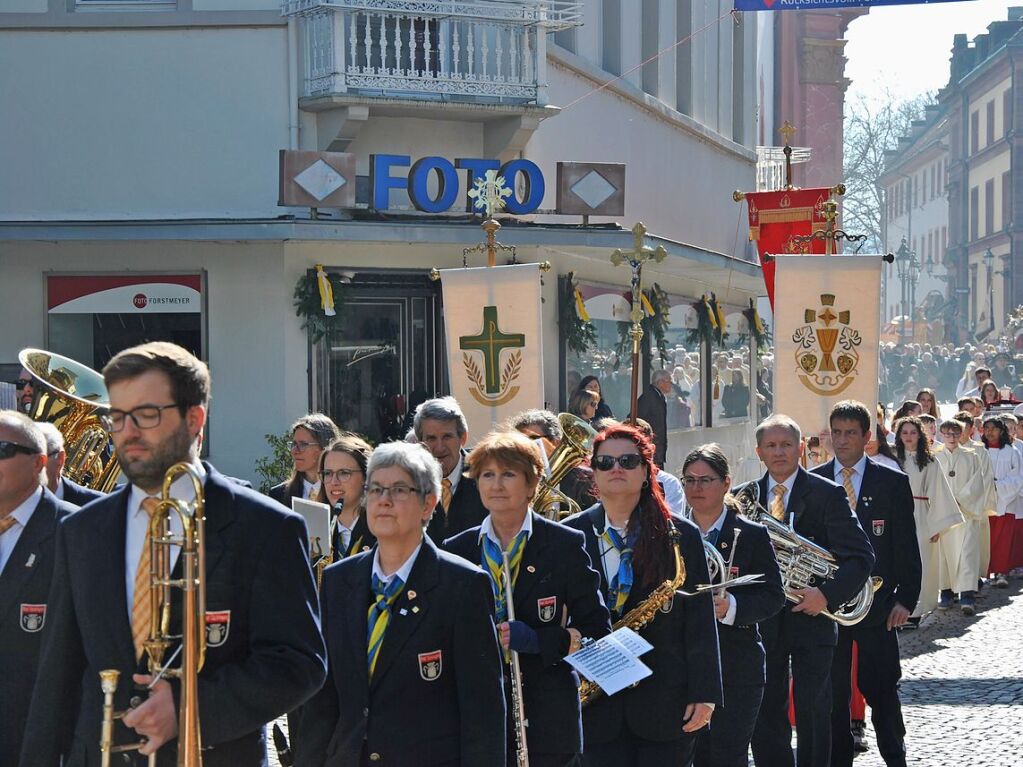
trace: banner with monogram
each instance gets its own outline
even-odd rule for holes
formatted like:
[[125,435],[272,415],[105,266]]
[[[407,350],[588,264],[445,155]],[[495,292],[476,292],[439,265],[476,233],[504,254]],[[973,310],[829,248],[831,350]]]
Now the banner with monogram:
[[831,190],[827,188],[810,188],[765,192],[745,193],[749,218],[749,241],[756,241],[768,297],[773,309],[775,289],[775,262],[763,260],[765,255],[825,253],[825,240],[815,240],[803,243],[796,242],[793,238],[809,236],[815,229],[823,229],[826,223],[823,206],[830,199]]
[[507,417],[526,409],[544,407],[541,317],[541,288],[538,264],[519,264],[506,266],[441,270],[450,392],[459,402],[469,423],[470,440],[478,439]]
[[862,402],[873,415],[878,395],[878,370],[879,366],[881,255],[836,255],[820,257],[790,255],[776,257],[775,354],[774,358],[775,412],[793,417],[807,436],[817,435],[827,427],[830,408],[838,401],[852,399]]

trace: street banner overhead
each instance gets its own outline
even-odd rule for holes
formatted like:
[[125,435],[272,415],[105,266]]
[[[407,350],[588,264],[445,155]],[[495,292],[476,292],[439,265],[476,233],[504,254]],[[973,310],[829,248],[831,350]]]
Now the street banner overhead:
[[882,255],[853,255],[807,256],[777,256],[776,280],[774,381],[775,385],[775,412],[793,417],[807,436],[817,435],[826,428],[831,407],[839,401],[853,399],[864,403],[872,414],[878,397],[880,319],[879,314]]
[[846,7],[874,7],[894,5],[928,4],[942,2],[961,2],[966,0],[735,0],[734,9],[740,11],[774,11],[797,10],[825,10]]
[[441,271],[450,393],[461,405],[469,424],[470,439],[477,440],[500,422],[520,411],[544,406],[543,387],[540,272],[536,263],[478,268],[446,269]]

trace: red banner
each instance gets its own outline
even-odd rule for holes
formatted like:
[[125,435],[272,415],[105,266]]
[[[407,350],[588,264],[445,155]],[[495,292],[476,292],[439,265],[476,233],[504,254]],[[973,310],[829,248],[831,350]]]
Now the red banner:
[[749,193],[744,196],[748,203],[749,219],[749,240],[756,241],[769,300],[774,309],[774,286],[775,262],[764,260],[765,254],[825,253],[825,241],[821,239],[799,242],[795,238],[810,236],[815,230],[825,227],[824,204],[830,198],[831,190],[827,188],[804,189]]

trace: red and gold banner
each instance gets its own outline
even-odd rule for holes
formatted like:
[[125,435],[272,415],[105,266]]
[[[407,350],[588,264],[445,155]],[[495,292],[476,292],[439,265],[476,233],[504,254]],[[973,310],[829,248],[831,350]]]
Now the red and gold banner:
[[824,239],[797,243],[794,238],[808,236],[825,226],[824,204],[830,198],[831,190],[827,188],[812,188],[766,192],[746,193],[749,216],[749,239],[757,244],[767,292],[772,308],[774,307],[775,265],[773,261],[764,261],[764,255],[825,253]]

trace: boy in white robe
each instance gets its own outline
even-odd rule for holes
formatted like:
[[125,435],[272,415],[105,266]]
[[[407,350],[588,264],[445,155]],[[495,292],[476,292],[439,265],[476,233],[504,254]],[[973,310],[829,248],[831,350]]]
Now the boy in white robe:
[[[983,477],[983,485],[988,488],[988,496],[986,516],[992,516],[996,515],[994,495],[994,475],[993,466],[986,447],[983,442],[972,440],[976,430],[975,419],[973,414],[967,411],[961,411],[953,417],[963,425],[963,431],[960,440],[961,447],[972,449],[978,456]],[[986,525],[979,532],[979,538],[980,576],[977,587],[978,591],[983,587],[985,575],[988,571],[990,560],[990,526]]]

